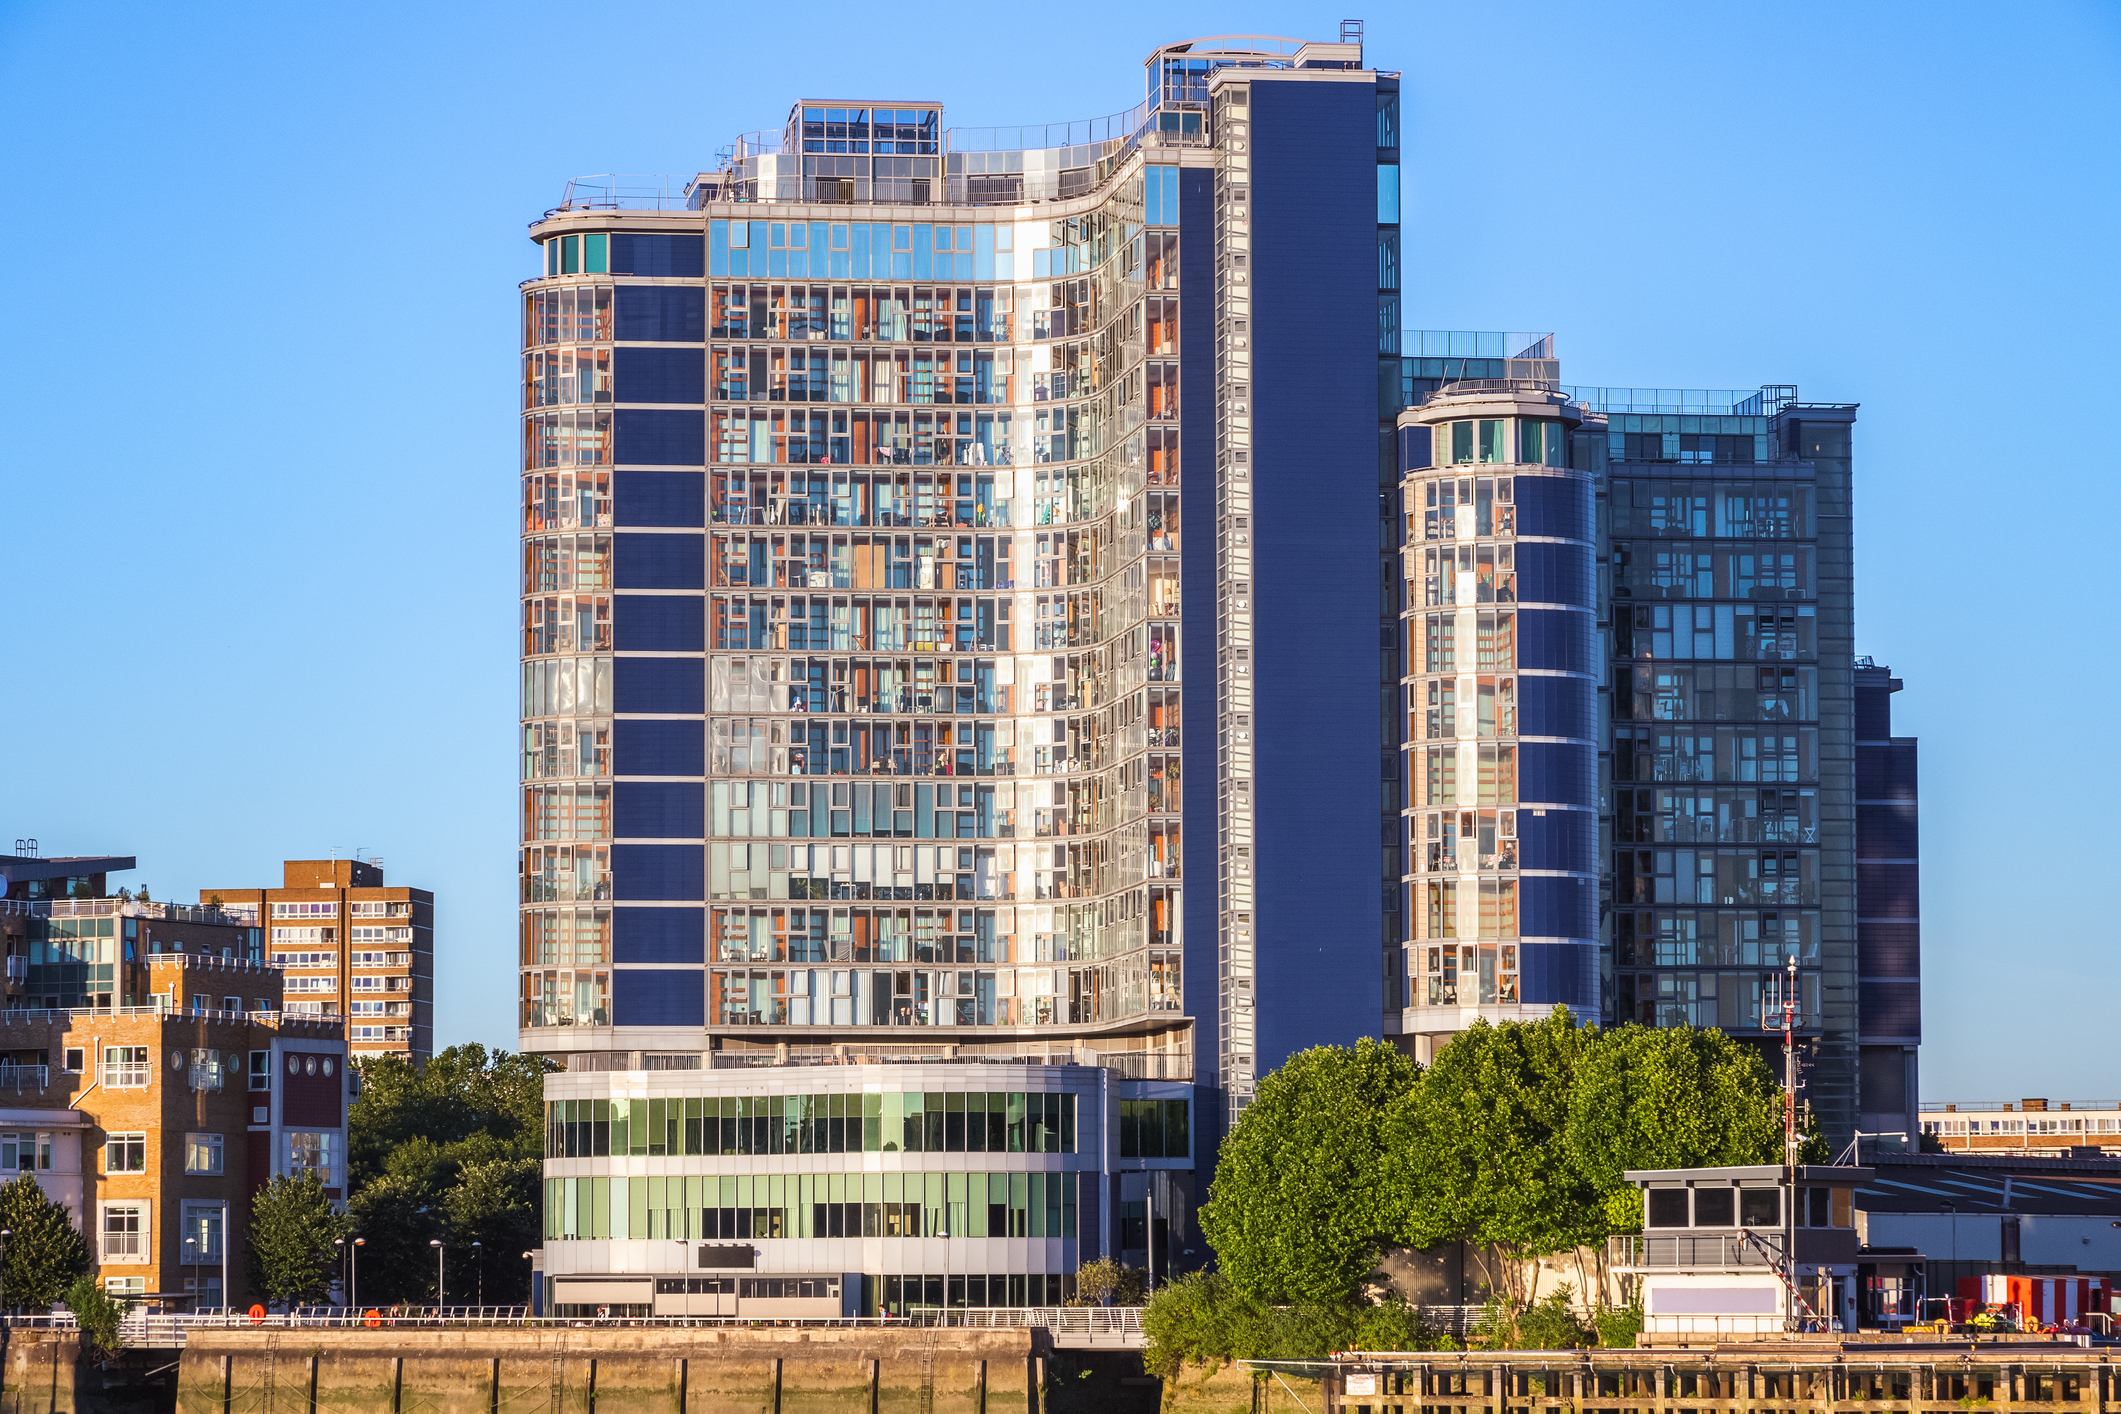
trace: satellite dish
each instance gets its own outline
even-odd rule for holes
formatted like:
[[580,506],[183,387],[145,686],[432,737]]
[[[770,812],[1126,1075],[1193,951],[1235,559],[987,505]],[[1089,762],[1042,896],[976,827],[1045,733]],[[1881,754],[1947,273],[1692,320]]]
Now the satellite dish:
[[9,876],[5,872],[0,872],[0,897],[4,897],[8,891],[10,884]]

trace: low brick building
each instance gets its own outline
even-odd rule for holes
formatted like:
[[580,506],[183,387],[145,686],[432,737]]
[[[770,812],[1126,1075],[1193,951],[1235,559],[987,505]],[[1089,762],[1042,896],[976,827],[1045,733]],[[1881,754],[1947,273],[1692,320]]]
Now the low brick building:
[[346,1187],[347,1051],[341,1019],[285,1013],[279,968],[254,959],[189,950],[148,954],[143,964],[146,1004],[71,1008],[15,1007],[0,1011],[0,1051],[13,1059],[0,1065],[0,1169],[32,1173],[51,1196],[69,1206],[88,1241],[97,1276],[112,1294],[167,1311],[250,1301],[241,1270],[252,1194],[273,1176],[315,1170],[335,1199]]

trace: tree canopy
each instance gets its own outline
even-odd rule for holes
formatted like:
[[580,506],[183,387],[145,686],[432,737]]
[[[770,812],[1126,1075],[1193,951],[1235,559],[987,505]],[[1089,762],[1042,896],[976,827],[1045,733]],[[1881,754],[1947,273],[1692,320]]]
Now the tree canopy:
[[1200,1225],[1233,1289],[1257,1300],[1328,1302],[1349,1298],[1369,1280],[1385,1250],[1464,1240],[1516,1259],[1500,1274],[1507,1288],[1519,1282],[1527,1259],[1599,1246],[1607,1235],[1639,1228],[1639,1197],[1621,1178],[1630,1169],[1776,1162],[1780,1155],[1779,1089],[1759,1053],[1714,1030],[1580,1027],[1564,1008],[1538,1023],[1478,1023],[1449,1041],[1425,1072],[1381,1040],[1300,1052],[1270,1075],[1225,1142]]
[[543,1077],[557,1067],[544,1057],[494,1051],[473,1043],[444,1050],[417,1067],[398,1057],[378,1057],[361,1063],[362,1090],[348,1117],[353,1191],[346,1218],[348,1233],[365,1239],[359,1256],[358,1294],[363,1302],[431,1302],[436,1296],[437,1261],[431,1240],[444,1242],[448,1298],[459,1305],[476,1300],[483,1268],[485,1298],[492,1304],[519,1304],[528,1299],[528,1270],[519,1253],[538,1242],[544,1133]]
[[1223,1272],[1239,1291],[1264,1299],[1330,1301],[1348,1294],[1372,1271],[1377,1251],[1393,1242],[1406,1225],[1400,1189],[1388,1179],[1387,1131],[1379,1120],[1399,1105],[1418,1080],[1418,1067],[1385,1042],[1365,1038],[1354,1049],[1321,1047],[1299,1052],[1263,1080],[1256,1098],[1224,1142],[1211,1196],[1198,1218]]
[[0,1262],[0,1284],[6,1309],[45,1310],[61,1298],[75,1280],[89,1271],[89,1252],[67,1206],[48,1197],[32,1174],[24,1173],[0,1187],[0,1229],[6,1230],[4,1262]]
[[245,1259],[246,1284],[252,1293],[268,1301],[301,1303],[321,1300],[336,1273],[338,1256],[334,1241],[341,1233],[341,1223],[315,1171],[296,1176],[277,1175],[253,1197]]

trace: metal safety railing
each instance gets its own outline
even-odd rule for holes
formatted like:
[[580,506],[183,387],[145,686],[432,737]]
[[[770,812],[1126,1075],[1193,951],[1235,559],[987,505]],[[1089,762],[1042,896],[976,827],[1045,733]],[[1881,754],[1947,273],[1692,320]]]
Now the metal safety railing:
[[[211,1309],[189,1313],[128,1312],[120,1323],[120,1338],[128,1346],[181,1348],[193,1330],[248,1329],[387,1329],[493,1327],[656,1327],[689,1328],[728,1327],[883,1328],[911,1326],[980,1329],[1042,1328],[1056,1335],[1138,1339],[1142,1334],[1142,1307],[1092,1307],[919,1309],[889,1316],[832,1317],[735,1315],[727,1316],[532,1316],[527,1307],[455,1307],[381,1306],[377,1307],[299,1307],[286,1311]],[[0,1319],[11,1329],[76,1330],[76,1317],[64,1311],[41,1315],[11,1315]]]

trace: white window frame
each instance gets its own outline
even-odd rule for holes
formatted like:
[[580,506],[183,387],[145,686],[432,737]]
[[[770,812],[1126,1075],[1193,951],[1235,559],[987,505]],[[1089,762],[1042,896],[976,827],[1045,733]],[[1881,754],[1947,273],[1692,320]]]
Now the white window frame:
[[[142,1131],[124,1131],[120,1132],[106,1132],[103,1148],[104,1156],[104,1171],[107,1175],[143,1173],[148,1172],[147,1153],[147,1134]],[[112,1168],[110,1163],[111,1145],[115,1143],[128,1143],[136,1139],[140,1143],[141,1165],[138,1169],[122,1169]]]
[[[153,1199],[139,1198],[99,1202],[96,1246],[101,1265],[152,1265],[154,1249]],[[137,1211],[139,1221],[137,1233],[130,1234],[139,1249],[137,1253],[112,1253],[109,1244],[110,1237],[109,1220],[112,1213],[120,1210]]]

